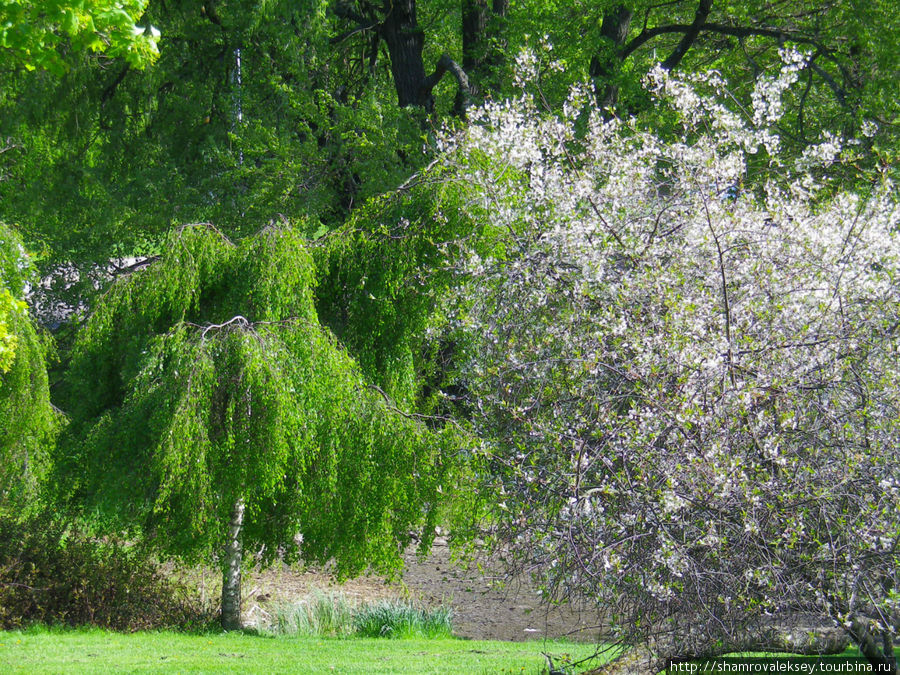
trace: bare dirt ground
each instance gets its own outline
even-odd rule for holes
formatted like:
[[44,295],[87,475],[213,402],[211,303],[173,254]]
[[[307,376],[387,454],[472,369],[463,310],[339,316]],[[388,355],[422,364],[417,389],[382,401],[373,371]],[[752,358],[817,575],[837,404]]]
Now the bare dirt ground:
[[549,607],[541,602],[539,594],[528,578],[516,578],[498,587],[502,580],[498,573],[480,569],[476,564],[461,565],[452,561],[448,545],[439,537],[427,558],[420,560],[411,548],[404,557],[406,565],[401,581],[389,583],[379,576],[364,577],[337,584],[332,576],[319,572],[297,571],[283,566],[250,574],[243,583],[245,622],[250,625],[265,623],[279,603],[299,601],[315,590],[341,591],[351,602],[365,602],[385,598],[408,598],[430,607],[442,604],[452,606],[454,631],[457,636],[474,639],[521,640],[564,637],[575,640],[597,641],[599,618],[596,613],[566,606]]

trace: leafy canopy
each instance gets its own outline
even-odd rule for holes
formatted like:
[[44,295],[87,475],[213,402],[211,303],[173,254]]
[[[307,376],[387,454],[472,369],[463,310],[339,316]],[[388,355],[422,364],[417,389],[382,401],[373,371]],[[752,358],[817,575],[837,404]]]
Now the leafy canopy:
[[63,0],[0,0],[0,62],[24,67],[29,70],[42,69],[61,74],[67,67],[61,48],[66,46],[70,51],[104,53],[110,57],[124,57],[131,66],[141,67],[158,57],[157,41],[160,32],[150,26],[144,27],[136,25],[146,6],[146,0],[80,0],[74,3]]
[[400,564],[398,543],[408,542],[410,530],[434,515],[440,485],[448,470],[448,436],[433,432],[392,406],[362,376],[358,367],[319,323],[313,302],[315,272],[307,244],[294,230],[269,227],[235,245],[209,225],[188,226],[170,237],[166,255],[110,288],[76,341],[69,373],[72,424],[58,456],[57,485],[111,528],[138,527],[161,551],[193,559],[222,549],[233,504],[242,498],[246,506],[243,537],[246,549],[297,555],[300,533],[305,561],[337,560],[340,573],[360,572],[369,564],[388,569]]

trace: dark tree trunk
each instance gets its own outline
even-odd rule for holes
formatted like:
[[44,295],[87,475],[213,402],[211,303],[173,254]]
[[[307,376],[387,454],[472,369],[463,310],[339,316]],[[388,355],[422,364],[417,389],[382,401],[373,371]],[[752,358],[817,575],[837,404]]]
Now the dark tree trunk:
[[[384,18],[373,18],[380,12],[371,5],[366,4],[366,8],[361,14],[345,3],[338,3],[335,8],[335,15],[356,22],[356,27],[332,38],[332,43],[339,42],[359,32],[375,30],[377,38],[372,48],[374,54],[377,49],[377,39],[385,40],[391,61],[391,70],[400,107],[420,106],[431,112],[434,106],[433,89],[445,73],[451,73],[458,83],[461,95],[469,97],[469,82],[465,71],[447,54],[442,55],[433,74],[426,76],[423,59],[424,33],[418,26],[416,14],[416,0],[386,0],[380,10]],[[502,6],[509,0],[497,0]]]
[[713,0],[700,0],[693,22],[669,57],[660,65],[668,71],[676,67],[693,44],[699,34],[701,29],[705,23],[712,8]]
[[[462,0],[462,43],[463,59],[462,68],[468,75],[471,95],[479,97],[488,92],[498,92],[500,87],[498,72],[503,63],[504,55],[504,22],[509,6],[509,0],[494,0],[489,5],[489,0]],[[459,90],[454,106],[454,113],[460,116],[464,115],[466,102],[464,92]]]
[[601,34],[604,39],[601,50],[591,59],[589,72],[597,92],[597,104],[602,109],[609,109],[617,103],[619,89],[615,82],[615,78],[620,68],[622,61],[622,49],[627,37],[633,15],[633,11],[623,5],[618,5],[610,10],[604,15],[601,27]]
[[[462,39],[463,67],[469,75],[474,77],[485,61],[487,56],[487,47],[484,38],[488,23],[488,0],[463,0],[462,7]],[[478,82],[473,82],[474,87],[478,86]]]
[[417,24],[415,0],[396,0],[386,6],[387,13],[379,28],[380,35],[387,45],[391,60],[391,68],[400,107],[422,106],[429,110],[434,106],[431,91],[424,92],[423,87],[426,78],[423,58],[424,34]]
[[881,640],[881,645],[866,621],[857,616],[851,615],[850,626],[847,630],[851,638],[868,662],[873,667],[871,672],[886,673],[890,675],[898,675],[898,664],[893,652],[893,646],[889,638]]

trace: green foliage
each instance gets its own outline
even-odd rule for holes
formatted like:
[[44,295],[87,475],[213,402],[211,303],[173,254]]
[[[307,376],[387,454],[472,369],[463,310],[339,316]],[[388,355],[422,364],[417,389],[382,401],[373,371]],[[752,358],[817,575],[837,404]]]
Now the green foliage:
[[123,56],[131,66],[141,67],[153,61],[158,54],[157,48],[158,30],[136,26],[146,7],[146,0],[81,0],[75,3],[63,0],[0,0],[0,62],[24,67],[29,70],[46,69],[59,74],[67,67],[60,51],[64,48],[77,52],[97,52],[112,57]]
[[120,630],[133,630],[197,625],[210,622],[213,614],[187,588],[170,582],[146,554],[122,542],[96,540],[74,531],[46,512],[22,519],[0,513],[0,628],[7,630],[38,623],[74,626],[91,625]]
[[0,221],[0,375],[8,371],[13,364],[18,340],[10,324],[27,310],[25,303],[17,298],[21,297],[24,285],[22,277],[26,264],[20,240],[12,230]]
[[41,242],[55,260],[95,261],[135,253],[157,253],[173,223],[211,221],[230,236],[242,236],[281,213],[298,222],[308,217],[311,231],[343,222],[349,209],[399,181],[423,164],[423,117],[418,111],[398,110],[382,68],[364,83],[342,53],[329,46],[333,19],[327,12],[331,0],[281,1],[251,5],[235,2],[169,4],[151,0],[145,19],[161,29],[160,56],[154,67],[140,72],[126,66],[81,58],[61,79],[42,73],[0,74],[0,138],[13,138],[16,148],[7,155],[9,180],[0,182],[0,200],[6,221],[19,223],[29,242]]
[[210,226],[186,227],[169,238],[165,257],[111,287],[75,343],[69,376],[72,423],[57,455],[56,489],[110,528],[138,527],[158,550],[192,559],[221,549],[233,503],[242,498],[246,505],[243,538],[246,549],[265,550],[265,557],[296,555],[299,532],[305,561],[337,560],[339,575],[360,572],[369,565],[388,571],[397,567],[410,530],[433,517],[441,482],[449,468],[449,434],[438,435],[385,403],[381,395],[368,386],[355,363],[318,322],[313,304],[314,268],[304,241],[294,230],[269,228],[235,246]]
[[0,292],[0,374],[8,371],[13,364],[18,339],[10,330],[9,323],[13,314],[22,312],[25,308],[24,303],[15,299],[6,288],[2,288]]
[[428,332],[440,325],[439,299],[454,277],[445,266],[448,249],[472,233],[472,221],[458,218],[452,202],[455,194],[452,185],[443,185],[441,177],[432,171],[415,178],[411,187],[372,200],[357,210],[343,228],[322,240],[313,251],[320,279],[316,288],[316,304],[321,320],[329,326],[358,361],[365,374],[377,382],[394,399],[408,405],[419,402],[422,371],[427,365],[422,358],[428,348]]
[[[398,110],[389,61],[369,29],[336,41],[352,24],[334,17],[332,0],[276,1],[248,5],[230,0],[173,4],[150,0],[143,21],[161,28],[160,57],[153,68],[142,70],[73,52],[65,57],[70,69],[60,78],[44,72],[0,72],[0,138],[10,139],[16,149],[2,156],[8,180],[0,180],[1,217],[18,224],[32,247],[44,246],[52,259],[78,262],[157,251],[172,223],[211,221],[231,236],[247,235],[247,223],[263,223],[284,213],[288,220],[308,218],[312,232],[339,227],[352,209],[404,180],[433,157],[432,134],[438,120],[419,110]],[[892,2],[829,2],[813,8],[807,0],[714,3],[709,23],[726,28],[783,31],[797,40],[780,40],[768,35],[736,36],[703,30],[678,67],[690,71],[719,68],[739,99],[751,91],[758,77],[777,68],[781,43],[814,52],[816,60],[790,98],[784,124],[785,140],[798,152],[824,128],[855,134],[864,118],[879,126],[874,139],[862,139],[860,165],[891,164],[896,152],[898,55],[894,46],[900,15]],[[522,82],[513,76],[516,55],[527,46],[537,51],[539,100],[554,110],[561,107],[571,85],[586,80],[593,58],[619,59],[601,33],[604,16],[620,2],[569,3],[526,0],[512,4],[506,19],[489,22],[485,43],[497,46],[506,57],[471,78],[485,77],[498,86],[494,98],[515,95]],[[657,34],[617,64],[608,79],[619,88],[620,115],[644,115],[654,124],[672,123],[655,112],[640,84],[651,65],[671,52],[683,35],[676,31]],[[424,63],[429,71],[443,52],[461,60],[460,4],[442,0],[416,4],[425,44]],[[634,12],[627,39],[634,40],[642,31],[692,23],[697,2],[628,3]],[[455,80],[446,75],[436,90],[437,110],[446,116],[456,92]]]
[[56,425],[56,418],[50,406],[46,361],[50,347],[47,339],[39,335],[21,298],[31,268],[18,237],[12,229],[0,222],[0,507],[7,505],[23,506],[26,500],[36,494],[38,484],[46,470],[47,448],[52,443]]

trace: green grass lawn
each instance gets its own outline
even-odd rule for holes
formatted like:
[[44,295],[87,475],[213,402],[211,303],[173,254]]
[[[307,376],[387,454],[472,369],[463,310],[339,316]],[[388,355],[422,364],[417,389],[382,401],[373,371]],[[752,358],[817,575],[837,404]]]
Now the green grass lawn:
[[[535,641],[521,643],[451,639],[414,639],[266,637],[242,634],[185,634],[168,632],[123,634],[99,630],[61,630],[33,629],[28,631],[0,632],[0,672],[5,673],[281,673],[404,674],[415,675],[464,673],[468,675],[506,673],[539,674],[547,663],[541,652],[550,653],[556,665],[589,657],[594,651],[593,645]],[[601,664],[597,661],[580,664],[578,671]]]

